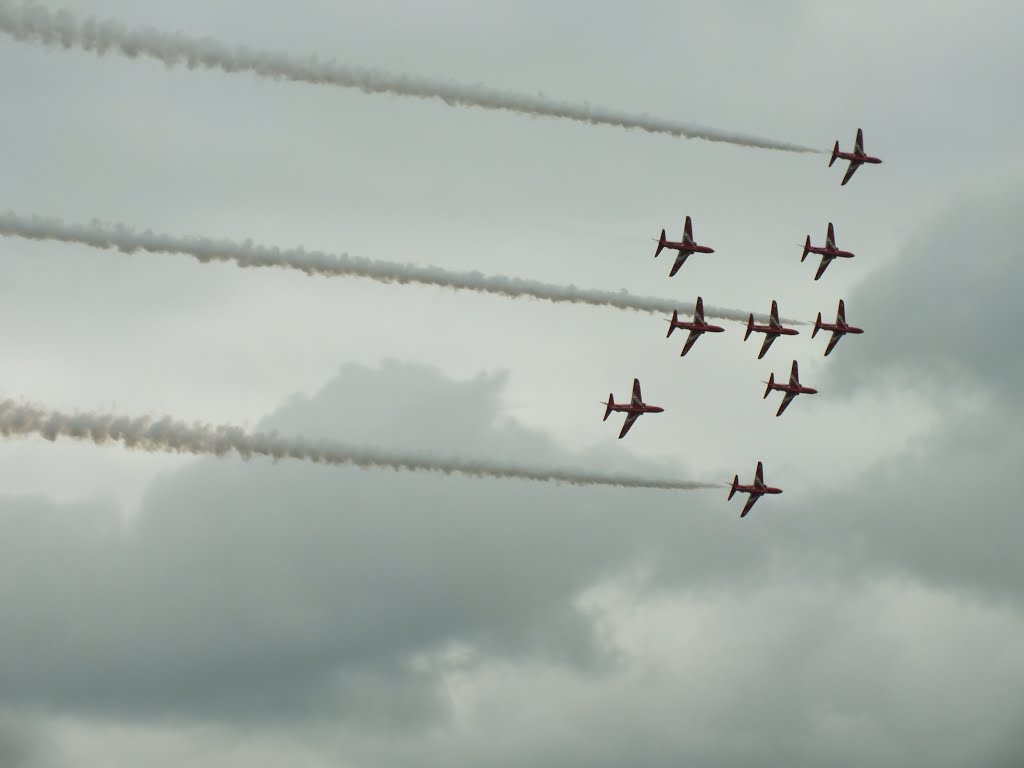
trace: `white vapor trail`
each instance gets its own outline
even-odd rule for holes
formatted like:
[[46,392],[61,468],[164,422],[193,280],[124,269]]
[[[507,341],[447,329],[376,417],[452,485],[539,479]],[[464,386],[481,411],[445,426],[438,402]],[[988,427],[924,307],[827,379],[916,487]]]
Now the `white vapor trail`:
[[446,459],[420,453],[407,453],[345,445],[340,443],[281,437],[275,433],[249,433],[237,426],[188,423],[165,417],[156,420],[146,417],[131,418],[104,413],[85,413],[69,414],[41,409],[7,399],[0,403],[0,434],[7,436],[39,435],[51,441],[63,436],[97,443],[119,442],[129,448],[151,452],[170,452],[222,456],[233,451],[246,460],[257,454],[277,459],[289,458],[324,464],[461,474],[467,476],[526,480],[561,483],[579,486],[609,486],[671,490],[717,489],[717,484],[656,479],[620,474],[603,474],[579,470],[535,467],[476,460]]
[[439,99],[452,106],[464,106],[567,119],[585,123],[640,129],[648,132],[760,148],[802,153],[821,153],[815,148],[657,118],[582,105],[549,100],[543,97],[503,92],[483,87],[436,81],[399,74],[346,67],[312,58],[303,61],[282,54],[230,47],[219,42],[149,29],[128,29],[114,22],[89,18],[83,21],[64,10],[54,12],[27,0],[18,7],[8,3],[0,4],[0,30],[18,40],[37,41],[50,46],[81,49],[102,55],[111,50],[132,58],[145,56],[161,61],[169,67],[183,64],[191,69],[201,67],[229,72],[247,72],[270,78],[358,89],[366,93],[383,93],[427,99]]
[[[386,283],[416,283],[500,295],[513,298],[529,297],[549,301],[613,307],[621,309],[670,314],[674,310],[693,313],[694,304],[661,298],[637,296],[626,292],[591,290],[499,275],[485,275],[478,272],[457,272],[431,266],[421,266],[306,250],[302,248],[287,249],[257,244],[247,240],[240,242],[202,237],[185,237],[135,230],[123,224],[108,225],[95,221],[87,225],[65,223],[58,219],[33,216],[27,218],[9,211],[0,213],[0,235],[36,240],[58,241],[105,249],[115,249],[128,254],[139,252],[184,254],[204,263],[217,261],[234,263],[241,267],[276,267],[298,270],[310,275],[363,277]],[[749,314],[740,310],[705,306],[705,316],[745,322]],[[755,317],[765,323],[766,317],[755,313]],[[786,319],[789,324],[804,324],[800,321]]]

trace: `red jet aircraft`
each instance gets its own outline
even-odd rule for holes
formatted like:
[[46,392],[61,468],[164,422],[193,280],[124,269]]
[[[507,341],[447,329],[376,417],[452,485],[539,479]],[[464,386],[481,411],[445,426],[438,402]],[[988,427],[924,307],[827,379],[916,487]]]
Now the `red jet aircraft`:
[[850,153],[840,151],[838,141],[836,141],[829,164],[830,168],[837,159],[850,160],[850,165],[840,185],[845,185],[850,179],[859,166],[864,163],[875,164],[882,164],[882,159],[865,154],[863,147],[863,134],[862,129],[858,128],[855,142],[854,151]]
[[788,384],[779,384],[774,381],[774,372],[770,376],[763,399],[766,399],[772,390],[776,390],[786,392],[776,415],[780,416],[792,401],[798,394],[816,394],[818,391],[812,388],[802,386],[799,381],[797,361],[793,360],[790,379]]
[[822,259],[814,279],[817,280],[822,276],[829,265],[835,258],[854,258],[854,253],[839,249],[835,246],[834,230],[833,225],[830,221],[827,228],[825,247],[817,247],[812,245],[809,234],[806,238],[801,259],[802,263],[809,253],[821,255]]
[[813,338],[819,330],[827,330],[832,331],[832,336],[824,353],[827,357],[842,337],[848,333],[859,334],[863,333],[863,329],[848,325],[845,318],[845,310],[844,301],[841,299],[838,306],[837,316],[835,324],[831,324],[823,323],[821,313],[819,312],[813,329],[811,335]]
[[698,295],[693,322],[679,321],[678,312],[674,309],[672,318],[668,321],[670,325],[667,335],[668,338],[676,328],[686,329],[690,331],[680,356],[685,356],[700,335],[706,332],[718,333],[724,332],[725,328],[705,323],[702,298]]
[[692,233],[692,224],[690,216],[686,216],[682,241],[676,242],[666,240],[666,231],[662,229],[656,250],[655,259],[665,247],[679,252],[670,271],[670,276],[674,276],[691,253],[715,253],[712,248],[694,243]]
[[744,341],[748,339],[752,332],[765,333],[766,337],[757,359],[762,359],[776,338],[780,335],[799,335],[797,330],[783,327],[779,320],[777,302],[772,300],[769,324],[765,326],[755,324],[752,312],[748,320]]
[[626,412],[626,418],[619,435],[619,440],[625,436],[639,416],[645,413],[660,413],[665,410],[661,407],[648,405],[643,403],[640,386],[638,379],[634,379],[631,402],[627,404],[616,404],[611,393],[609,395],[609,401],[601,404],[606,405],[606,411],[603,420],[607,420],[611,412]]
[[752,485],[741,485],[736,474],[731,485],[731,489],[728,498],[730,501],[736,492],[745,493],[749,494],[748,499],[741,513],[740,518],[746,516],[749,511],[761,496],[767,494],[782,494],[782,489],[765,485],[763,479],[763,465],[760,460],[757,464],[754,481]]

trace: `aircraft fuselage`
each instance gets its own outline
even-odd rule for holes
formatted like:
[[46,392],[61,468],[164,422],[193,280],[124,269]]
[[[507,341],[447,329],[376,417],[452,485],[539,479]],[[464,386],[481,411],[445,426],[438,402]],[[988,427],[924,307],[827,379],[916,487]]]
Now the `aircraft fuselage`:
[[702,332],[709,332],[716,333],[726,331],[723,327],[708,324],[685,321],[674,321],[672,324],[674,328],[678,328],[688,330]]
[[649,413],[660,413],[664,411],[663,407],[644,404],[622,403],[624,404],[612,404],[608,405],[608,409],[613,412],[638,413],[638,414]]
[[879,164],[883,163],[881,159],[873,156],[851,152],[845,152],[839,151],[834,154],[836,158],[860,163]]
[[861,328],[844,324],[817,323],[817,327],[822,330],[830,331],[843,334],[849,333],[854,334],[860,334],[864,333],[863,329]]
[[836,258],[854,258],[855,254],[849,251],[818,246],[808,246],[806,249],[808,254],[809,253]]
[[738,484],[734,487],[736,492],[761,495],[770,494],[781,494],[783,490],[776,487],[766,486],[744,485]]
[[677,251],[681,253],[715,253],[714,249],[707,246],[696,244],[688,244],[681,242],[665,241],[663,248],[669,249]]
[[799,335],[798,331],[794,329],[781,327],[774,327],[770,325],[764,325],[750,324],[750,332],[757,332],[775,335]]
[[787,392],[797,394],[814,394],[819,393],[817,389],[812,388],[801,385],[797,385],[778,383],[773,382],[768,385],[769,391],[773,390]]

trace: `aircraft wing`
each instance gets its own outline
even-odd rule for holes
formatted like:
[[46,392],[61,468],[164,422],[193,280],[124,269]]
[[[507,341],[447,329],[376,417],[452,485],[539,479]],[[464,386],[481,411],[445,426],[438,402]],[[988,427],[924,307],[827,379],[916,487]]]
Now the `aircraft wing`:
[[833,260],[834,257],[823,255],[821,262],[815,276],[814,280],[818,280],[822,276],[829,265]]
[[636,420],[641,414],[638,412],[629,412],[626,416],[623,426],[618,437],[621,439],[627,434]]
[[790,385],[794,385],[799,386],[798,369],[798,364],[796,360],[793,360],[791,368]]
[[670,271],[670,277],[675,275],[688,258],[689,253],[684,251],[680,251],[677,256],[675,261]]
[[759,354],[757,359],[762,359],[774,341],[778,336],[778,334],[768,333],[766,336]]
[[863,143],[863,132],[859,127],[856,135],[854,151],[857,154],[864,154]]
[[694,330],[691,329],[680,356],[685,356],[697,339],[702,333],[702,331]]
[[831,338],[824,353],[827,357],[831,351],[832,351],[844,334],[838,331],[833,331]]
[[750,510],[753,506],[763,494],[750,492],[748,499],[741,513],[740,518],[745,517]]
[[781,416],[782,414],[796,396],[796,392],[786,392],[781,403],[776,415]]
[[640,385],[639,380],[635,378],[632,391],[631,402],[637,405],[642,404],[642,397]]
[[845,185],[850,179],[857,169],[861,164],[860,162],[856,161],[850,161],[850,164],[846,173],[840,185]]

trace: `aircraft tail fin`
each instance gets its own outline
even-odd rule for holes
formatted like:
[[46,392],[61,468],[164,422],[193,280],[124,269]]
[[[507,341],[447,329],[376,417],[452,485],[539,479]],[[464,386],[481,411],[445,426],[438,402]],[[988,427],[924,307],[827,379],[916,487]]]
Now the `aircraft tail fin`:
[[670,322],[670,326],[667,333],[666,338],[670,337],[676,327],[676,323],[678,320],[678,311],[673,309],[673,314]]
[[666,231],[662,228],[660,235],[657,250],[656,248],[655,258],[657,258],[666,245]]
[[752,312],[749,316],[746,330],[744,338],[744,342],[748,339],[752,332],[753,328],[753,315]]
[[813,338],[815,337],[817,332],[821,329],[822,316],[820,312],[818,312],[814,327],[812,331],[811,336]]
[[769,379],[763,399],[766,399],[771,392],[774,386],[774,373],[772,372]]
[[834,146],[829,164],[829,167],[831,167],[837,159],[839,151],[839,143],[837,139]]
[[603,421],[606,421],[612,412],[613,405],[615,405],[613,395],[611,392],[609,395],[609,399],[606,404],[606,410],[604,416]]
[[732,482],[730,491],[728,496],[728,500],[732,499],[737,490],[738,482],[738,475],[734,475],[734,478]]
[[811,247],[811,242],[808,234],[806,237],[802,255],[801,262],[805,260],[808,254]]

